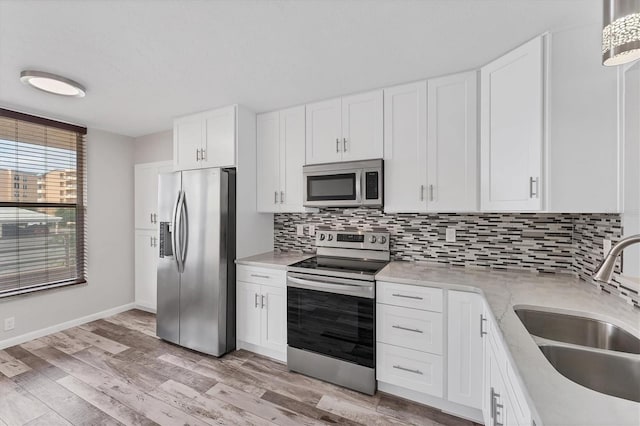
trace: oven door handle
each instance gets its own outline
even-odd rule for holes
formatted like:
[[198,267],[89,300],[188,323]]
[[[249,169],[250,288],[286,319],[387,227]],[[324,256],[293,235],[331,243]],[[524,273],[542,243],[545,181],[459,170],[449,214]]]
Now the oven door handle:
[[288,276],[287,281],[287,286],[296,288],[347,295],[372,299],[374,298],[374,287],[371,285],[359,285],[339,284],[323,281],[318,281]]

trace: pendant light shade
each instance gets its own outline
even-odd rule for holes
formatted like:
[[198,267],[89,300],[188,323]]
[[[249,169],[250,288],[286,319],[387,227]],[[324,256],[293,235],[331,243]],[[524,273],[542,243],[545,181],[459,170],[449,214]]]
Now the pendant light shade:
[[602,57],[603,65],[608,66],[614,66],[623,64],[640,58],[640,0],[604,0],[603,26],[602,49]]

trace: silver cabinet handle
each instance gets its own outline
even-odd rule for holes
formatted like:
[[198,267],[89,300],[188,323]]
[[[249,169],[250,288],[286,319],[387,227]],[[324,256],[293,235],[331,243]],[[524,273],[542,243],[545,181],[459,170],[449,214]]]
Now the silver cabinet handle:
[[434,200],[434,187],[431,183],[429,186],[429,200],[432,201]]
[[280,191],[280,202],[281,204],[284,203],[284,191]]
[[484,318],[483,314],[480,314],[480,335],[481,337],[487,334],[487,333],[484,329],[484,324],[487,320],[488,319]]
[[264,278],[267,279],[271,277],[267,275],[255,274],[250,274],[251,277],[262,278]]
[[202,161],[206,161],[207,159],[206,155],[206,151],[203,147],[201,150],[201,159]]
[[153,237],[150,237],[150,247],[153,247]]
[[[530,177],[529,185],[530,193],[530,198],[538,198],[539,194],[539,178]],[[535,192],[534,189],[534,182],[535,184]]]
[[277,204],[278,202],[278,191],[274,191],[274,204]]
[[399,365],[394,365],[393,368],[409,372],[416,374],[423,375],[423,373],[419,370],[415,369],[411,369],[403,367]]
[[[504,426],[504,424],[503,423],[498,421],[497,417],[500,415],[502,416],[502,411],[503,405],[501,404],[497,404],[496,402],[495,414],[496,414],[494,418],[494,425],[497,426]],[[500,411],[498,411],[498,408],[500,408]]]
[[263,295],[261,295],[261,308],[265,308],[266,306],[265,300],[265,296]]
[[395,297],[396,297],[412,299],[421,300],[423,300],[423,297],[416,296],[404,295],[395,293],[391,295]]
[[258,308],[259,305],[257,304],[259,303],[258,300],[258,296],[260,296],[256,293],[254,293],[254,307],[257,308]]
[[399,325],[393,325],[392,328],[418,333],[423,334],[421,333],[425,333],[422,330],[416,329],[407,328]]
[[153,223],[156,224],[157,224],[157,214],[155,213],[153,213]]
[[200,151],[202,150],[198,149],[196,151],[196,160],[197,162],[200,161],[201,157],[200,156]]
[[153,213],[150,213],[150,223],[154,223],[153,220]]
[[424,201],[424,193],[425,187],[424,185],[420,185],[420,201]]
[[343,138],[343,152],[347,152],[347,139],[345,138]]
[[340,143],[339,138],[336,138],[336,153],[339,153],[340,151]]

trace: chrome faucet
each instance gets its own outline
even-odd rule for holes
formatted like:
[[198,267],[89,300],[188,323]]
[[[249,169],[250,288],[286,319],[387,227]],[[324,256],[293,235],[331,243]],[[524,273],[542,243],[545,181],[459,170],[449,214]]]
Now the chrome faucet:
[[640,243],[640,234],[627,237],[621,240],[612,247],[605,258],[596,270],[593,277],[596,281],[611,283],[617,256],[627,247],[636,243]]

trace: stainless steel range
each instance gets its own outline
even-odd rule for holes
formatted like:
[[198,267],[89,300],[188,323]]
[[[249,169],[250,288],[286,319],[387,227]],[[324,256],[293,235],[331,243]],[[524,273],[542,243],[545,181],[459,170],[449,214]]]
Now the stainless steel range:
[[337,231],[320,231],[316,236],[317,256],[297,263],[288,268],[287,283],[287,299],[288,369],[372,395],[376,389],[375,364],[375,274],[389,262],[389,234],[383,233],[347,232]]

